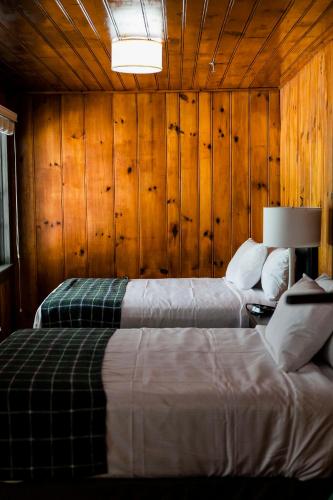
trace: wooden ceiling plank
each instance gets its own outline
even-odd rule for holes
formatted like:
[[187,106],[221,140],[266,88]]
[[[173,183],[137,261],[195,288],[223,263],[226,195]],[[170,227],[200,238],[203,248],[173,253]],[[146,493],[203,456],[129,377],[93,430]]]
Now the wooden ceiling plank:
[[272,7],[268,8],[265,2],[260,3],[255,11],[254,15],[250,22],[234,56],[230,61],[228,69],[221,81],[221,85],[230,88],[234,87],[238,88],[243,77],[247,69],[266,41],[275,25],[280,21],[289,6],[290,0],[275,0]]
[[268,85],[275,81],[275,85],[279,85],[281,73],[281,65],[290,52],[298,45],[309,30],[315,24],[325,11],[333,3],[329,0],[319,0],[312,3],[311,7],[305,11],[293,28],[279,46],[277,51],[275,52],[273,60],[269,60],[255,77],[250,86],[255,86],[262,85],[262,82],[267,82]]
[[[28,42],[40,50],[44,54],[39,57],[44,60],[46,64],[50,67],[55,63],[53,67],[61,77],[66,79],[66,80],[73,90],[89,90],[85,83],[77,72],[60,53],[57,47],[58,43],[52,44],[48,38],[40,28],[43,23],[43,17],[41,14],[37,21],[30,18],[22,8],[18,5],[17,10],[21,16],[32,29],[32,37]],[[26,32],[20,32],[20,38],[26,36]]]
[[[71,66],[76,69],[77,73],[87,86],[89,90],[103,90],[103,86],[100,81],[98,76],[97,69],[94,65],[94,59],[85,46],[82,46],[82,41],[73,27],[64,16],[64,12],[60,9],[57,0],[33,0],[33,6],[37,7],[43,16],[42,27],[47,38],[57,44],[58,50]],[[25,6],[25,9],[28,15],[34,15],[31,8],[30,12]]]
[[159,88],[170,89],[170,70],[169,51],[168,32],[166,8],[166,0],[161,0],[162,11],[163,33],[162,61],[163,67],[161,72],[158,77],[158,82]]
[[145,21],[146,25],[147,35],[152,38],[156,38],[163,39],[164,30],[163,21],[163,4],[162,0],[140,0],[143,8],[143,14]]
[[[34,66],[34,62],[29,55],[31,53],[38,57],[53,73],[58,75],[61,80],[72,90],[78,90],[82,89],[82,84],[74,74],[68,74],[68,67],[64,64],[62,60],[59,60],[56,67],[56,71],[53,70],[49,63],[49,59],[55,54],[53,50],[46,42],[43,36],[36,30],[35,26],[32,26],[29,20],[25,19],[20,13],[18,9],[11,11],[6,10],[4,6],[0,4],[0,16],[2,25],[26,48],[28,56],[32,66]],[[36,83],[38,86],[38,79]]]
[[305,65],[320,48],[325,46],[328,43],[333,40],[333,21],[330,26],[324,32],[320,32],[317,38],[309,37],[305,37],[292,54],[293,56],[293,60],[290,60],[286,70],[281,74],[280,81],[280,85],[284,85],[289,79]]
[[262,46],[265,40],[264,38],[248,38],[244,37],[240,42],[237,48],[237,51],[234,58],[232,60],[231,64],[227,66],[225,74],[222,80],[221,79],[220,87],[231,88],[237,88],[242,76],[246,71],[249,65],[249,63],[252,59],[254,54],[258,53]]
[[[87,22],[91,29],[94,33],[96,38],[97,39],[101,49],[101,53],[97,48],[100,60],[104,59],[105,63],[104,64],[105,68],[111,68],[111,61],[110,42],[109,38],[106,45],[92,19],[87,9],[82,0],[76,0]],[[123,90],[125,87],[124,83],[120,74],[110,70],[110,78],[112,82],[113,87],[117,90]],[[103,55],[104,52],[105,58]]]
[[227,68],[230,59],[234,53],[240,41],[240,39],[257,5],[258,0],[236,0],[232,7],[229,18],[226,23],[224,32],[221,38],[220,47],[215,58],[215,71],[210,73],[206,86],[208,88],[219,88],[221,80]]
[[[141,4],[142,13],[144,20],[146,31],[147,36],[150,40],[150,38],[163,40],[163,9],[161,0],[140,0]],[[147,87],[141,85],[142,89],[158,90],[160,86],[159,81],[161,73],[156,73],[152,75],[153,79],[143,81],[147,86]],[[148,85],[149,84],[152,86],[148,87]],[[163,66],[163,59],[162,64]]]
[[211,71],[209,64],[215,57],[219,49],[226,22],[234,0],[211,0],[209,3],[206,19],[197,60],[192,77],[193,87],[205,88]]
[[204,0],[201,16],[200,26],[198,34],[197,42],[197,46],[195,52],[194,60],[194,64],[192,74],[192,78],[190,88],[193,88],[195,84],[195,77],[197,72],[199,55],[202,42],[202,39],[204,28],[206,24],[208,7],[209,5],[209,0]]
[[286,10],[285,15],[281,18],[281,22],[275,27],[267,41],[248,69],[241,82],[240,81],[240,86],[246,88],[251,85],[256,75],[268,61],[272,61],[279,46],[290,32],[293,28],[293,27],[310,7],[314,0],[300,0],[296,2],[292,0],[288,10]]
[[[91,1],[87,0],[76,0],[86,20],[93,31],[101,46],[104,52],[107,59],[108,67],[111,67],[111,40],[109,30],[108,30],[106,21],[107,15],[102,7],[104,14],[104,23],[102,22],[100,12],[96,12],[98,9]],[[120,73],[115,72],[111,71],[111,76],[115,89],[120,90],[126,89],[124,82]]]
[[182,59],[183,72],[181,86],[182,89],[190,89],[192,84],[192,77],[195,60],[195,56],[198,46],[198,42],[200,43],[202,25],[201,20],[205,12],[205,8],[206,0],[198,0],[194,2],[187,1],[185,32],[184,30],[184,41]]
[[[0,63],[0,71],[1,81],[12,81],[15,89],[20,90],[22,89],[22,83],[24,86],[24,90],[29,89],[29,90],[34,88],[36,84],[36,74],[29,63],[23,60],[14,53],[3,41],[0,36],[0,50],[1,54]],[[50,83],[42,78],[39,84],[39,91],[47,91],[50,87]],[[6,68],[4,72],[4,67]]]
[[327,32],[320,37],[318,37],[318,40],[305,50],[301,55],[295,62],[288,70],[287,72],[283,74],[280,78],[280,86],[282,87],[300,71],[313,57],[320,50],[325,48],[329,43],[333,41],[333,26],[331,29],[327,30]]
[[[4,58],[13,52],[13,59],[14,67],[18,66],[18,70],[23,70],[23,66],[26,65],[29,69],[29,73],[34,76],[35,82],[34,88],[36,88],[36,81],[41,88],[47,88],[51,86],[53,90],[69,90],[69,87],[62,81],[60,77],[49,68],[42,59],[37,56],[23,43],[19,41],[16,35],[0,22],[0,39],[5,50],[0,51]],[[25,81],[25,77],[19,84],[21,85]],[[31,57],[35,63],[31,65]],[[45,83],[41,85],[41,80]]]
[[283,60],[281,66],[281,74],[283,75],[294,62],[299,58],[302,53],[306,50],[322,36],[333,27],[333,4],[331,1],[331,5],[324,11],[320,17],[306,33],[286,56]]
[[181,89],[181,63],[182,31],[183,7],[183,0],[167,0],[166,5],[166,13],[168,32],[168,50],[170,74],[170,80],[169,89]]
[[72,25],[74,30],[78,33],[79,43],[81,39],[83,45],[87,48],[93,59],[93,63],[91,67],[93,71],[97,70],[96,74],[104,89],[108,90],[121,89],[122,85],[116,75],[111,71],[110,64],[110,57],[105,48],[101,42],[98,32],[92,22],[87,11],[86,11],[81,1],[73,2],[73,0],[56,0],[59,7],[64,9],[64,16],[68,16],[67,18],[68,22]]

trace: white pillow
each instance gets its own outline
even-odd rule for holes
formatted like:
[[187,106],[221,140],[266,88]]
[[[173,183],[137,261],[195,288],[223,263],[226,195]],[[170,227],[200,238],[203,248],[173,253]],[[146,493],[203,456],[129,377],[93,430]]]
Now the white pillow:
[[333,279],[329,278],[330,277],[326,274],[322,274],[315,280],[321,288],[322,288],[327,292],[333,292]]
[[277,248],[268,255],[263,267],[261,277],[261,284],[267,299],[271,301],[277,301],[280,297],[288,288],[289,264],[289,254],[288,249],[281,248]]
[[286,371],[295,371],[311,360],[314,355],[318,352],[330,335],[332,331],[333,304],[315,304],[291,305],[286,303],[286,298],[288,294],[303,293],[326,293],[315,281],[303,274],[303,278],[299,281],[289,290],[283,294],[272,317],[265,330],[259,329],[264,344],[279,367]]
[[250,289],[257,284],[260,279],[262,268],[267,256],[267,249],[262,243],[257,243],[250,238],[240,246],[229,263],[226,272],[226,279],[234,283],[238,288],[247,290]]

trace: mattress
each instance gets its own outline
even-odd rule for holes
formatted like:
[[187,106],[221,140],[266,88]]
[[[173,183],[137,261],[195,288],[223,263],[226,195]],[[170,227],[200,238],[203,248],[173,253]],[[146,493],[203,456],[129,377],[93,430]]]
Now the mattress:
[[311,362],[295,373],[285,373],[278,368],[264,346],[257,331],[250,329],[204,329],[192,328],[158,329],[143,328],[118,330],[108,343],[103,362],[102,378],[107,398],[108,475],[114,477],[255,476],[280,475],[305,479],[330,476],[333,470],[332,444],[333,440],[333,389],[332,370],[324,371]]
[[[132,328],[149,327],[153,328],[174,327],[248,327],[248,318],[245,306],[247,302],[271,305],[276,305],[267,300],[262,289],[256,288],[248,290],[239,290],[236,286],[222,278],[172,278],[168,279],[136,279],[130,280],[127,286],[121,309],[121,328]],[[34,328],[42,328],[40,306],[35,315]]]

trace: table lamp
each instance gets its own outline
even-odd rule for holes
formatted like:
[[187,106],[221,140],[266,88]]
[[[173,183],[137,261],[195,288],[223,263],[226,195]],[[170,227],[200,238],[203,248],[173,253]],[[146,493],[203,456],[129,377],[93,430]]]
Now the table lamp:
[[292,286],[295,280],[295,248],[304,248],[317,247],[320,245],[321,227],[321,208],[305,207],[265,207],[263,217],[263,244],[268,247],[281,247],[289,249],[289,278],[288,289]]

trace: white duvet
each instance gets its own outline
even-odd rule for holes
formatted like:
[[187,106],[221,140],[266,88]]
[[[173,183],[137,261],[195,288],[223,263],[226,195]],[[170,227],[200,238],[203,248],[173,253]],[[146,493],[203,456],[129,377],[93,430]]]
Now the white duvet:
[[[266,299],[264,293],[261,289],[239,290],[236,286],[222,278],[173,278],[169,279],[134,279],[129,281],[122,304],[121,315],[121,328],[158,327],[186,327],[190,326],[203,327],[239,327],[248,325],[248,318],[245,306],[247,302],[274,305]],[[35,315],[34,328],[42,328],[40,307]]]
[[109,475],[119,477],[203,476],[246,475],[252,476],[281,475],[304,479],[331,475],[333,471],[333,385],[332,370],[324,372],[311,362],[296,373],[285,373],[278,369],[265,348],[256,330],[244,329],[155,329],[143,328],[117,331],[108,343],[103,364],[103,382],[107,397],[107,434]]

